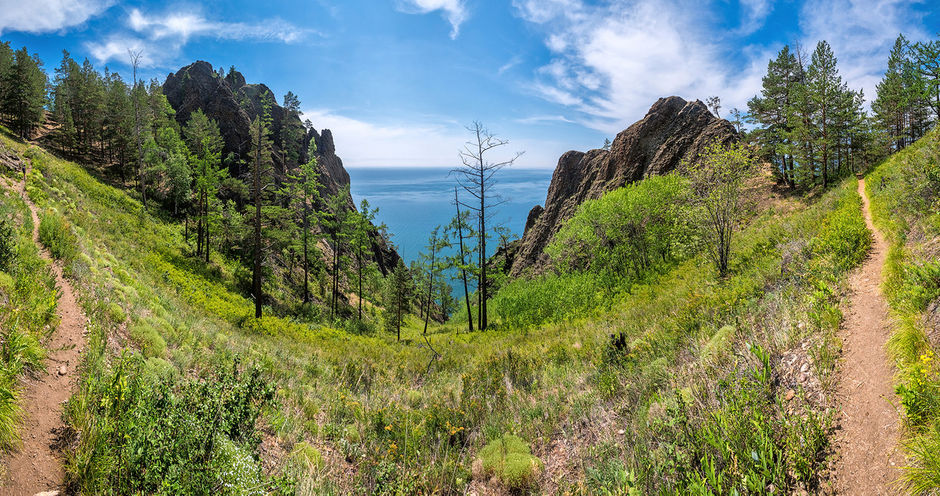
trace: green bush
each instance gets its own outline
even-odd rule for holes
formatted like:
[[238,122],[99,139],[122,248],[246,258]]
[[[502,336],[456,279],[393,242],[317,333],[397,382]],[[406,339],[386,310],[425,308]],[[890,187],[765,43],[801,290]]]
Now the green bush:
[[825,466],[829,418],[814,412],[789,412],[774,400],[769,355],[757,346],[753,351],[759,362],[752,370],[735,374],[719,382],[716,393],[720,407],[698,412],[678,390],[669,403],[665,417],[653,420],[653,452],[649,458],[653,461],[646,474],[649,483],[667,493],[690,494],[763,494],[771,483],[784,493],[802,483],[811,483]]
[[824,219],[823,224],[818,234],[811,242],[812,249],[817,256],[828,258],[839,270],[847,270],[859,264],[864,258],[871,243],[871,234],[866,225],[863,217],[859,214],[861,207],[861,198],[855,194],[844,196],[839,202],[837,208]]
[[511,328],[523,328],[536,327],[545,323],[566,321],[586,317],[605,308],[612,301],[605,292],[609,287],[605,288],[596,274],[584,272],[565,275],[548,274],[531,279],[518,279],[503,286],[490,303],[491,307],[504,326]]
[[9,271],[15,255],[16,234],[10,222],[5,218],[0,218],[0,271]]
[[510,489],[524,489],[535,485],[544,465],[537,457],[533,456],[527,443],[519,437],[506,434],[487,443],[478,453],[484,473],[488,476],[495,476]]
[[69,222],[60,214],[56,212],[44,212],[41,217],[39,229],[39,237],[44,246],[49,249],[50,253],[56,258],[68,263],[77,255],[78,249],[77,240],[71,229]]
[[137,342],[145,356],[150,357],[160,357],[164,355],[166,351],[166,343],[164,339],[155,328],[145,321],[139,321],[130,326],[129,333],[132,339]]
[[263,380],[258,369],[239,370],[237,362],[221,367],[221,372],[205,379],[163,380],[156,383],[144,379],[144,368],[161,368],[155,363],[146,365],[138,358],[124,356],[112,371],[87,384],[81,398],[76,395],[71,406],[84,405],[95,420],[82,433],[83,457],[76,460],[71,472],[72,483],[84,493],[203,495],[218,491],[224,494],[267,494],[270,488],[263,482],[257,456],[260,435],[255,426],[263,408],[271,404],[274,397],[273,389]]

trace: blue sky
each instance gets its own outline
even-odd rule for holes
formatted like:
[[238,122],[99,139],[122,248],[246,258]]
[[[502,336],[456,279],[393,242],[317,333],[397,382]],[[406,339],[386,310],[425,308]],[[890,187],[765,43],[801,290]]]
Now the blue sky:
[[849,0],[610,0],[596,3],[583,0],[364,0],[248,1],[0,0],[0,39],[40,54],[49,71],[57,65],[65,48],[77,59],[89,58],[97,67],[107,66],[128,78],[127,49],[143,50],[143,76],[163,79],[167,73],[200,58],[218,67],[236,66],[250,82],[266,82],[279,98],[289,90],[299,95],[306,116],[319,128],[331,128],[346,166],[452,166],[467,134],[463,126],[479,119],[498,135],[511,139],[507,152],[526,151],[517,164],[522,167],[553,167],[563,151],[597,147],[643,115],[656,98],[676,94],[689,99],[720,95],[724,111],[743,106],[757,92],[769,58],[786,43],[800,43],[810,51],[821,38],[830,41],[839,60],[842,75],[871,98],[892,44],[899,31],[915,41],[936,37],[940,27],[935,1]]

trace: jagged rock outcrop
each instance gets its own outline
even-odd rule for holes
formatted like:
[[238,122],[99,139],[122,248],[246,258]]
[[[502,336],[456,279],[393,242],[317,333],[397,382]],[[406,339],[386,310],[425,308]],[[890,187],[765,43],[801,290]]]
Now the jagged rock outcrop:
[[[317,132],[314,128],[306,129],[300,119],[276,103],[276,97],[265,84],[247,84],[243,75],[237,71],[232,70],[226,75],[215,71],[209,62],[197,61],[167,76],[162,89],[169,103],[176,112],[176,118],[181,125],[188,121],[193,112],[200,109],[210,118],[217,122],[224,142],[222,157],[229,157],[231,175],[238,177],[248,172],[247,168],[241,165],[241,160],[247,160],[250,153],[250,126],[254,118],[263,113],[263,96],[269,92],[275,101],[269,108],[274,150],[273,157],[275,174],[284,179],[290,165],[286,163],[281,148],[282,131],[290,127],[304,133],[301,161],[306,161],[307,146],[313,139],[317,146],[318,164],[322,186],[321,194],[325,197],[335,194],[351,184],[349,176],[336,152],[331,130],[327,129]],[[384,242],[376,229],[374,236],[373,251],[380,270],[385,273],[392,269],[400,256]],[[355,208],[351,195],[347,195],[347,203],[350,208]]]
[[659,99],[650,109],[645,117],[617,135],[609,150],[594,149],[587,152],[569,151],[560,157],[552,178],[544,207],[535,206],[530,213],[518,252],[513,260],[511,274],[517,276],[528,270],[540,270],[548,260],[543,250],[566,220],[573,216],[579,205],[586,200],[599,198],[605,193],[649,176],[670,173],[685,160],[690,160],[699,155],[707,144],[716,140],[726,143],[737,139],[737,132],[728,121],[714,117],[701,101],[690,102],[676,96]]

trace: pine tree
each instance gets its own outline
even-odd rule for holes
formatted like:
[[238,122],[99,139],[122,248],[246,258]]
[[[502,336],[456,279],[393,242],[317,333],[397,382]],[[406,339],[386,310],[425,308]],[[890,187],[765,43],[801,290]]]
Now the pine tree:
[[807,88],[815,109],[813,136],[815,148],[819,151],[819,164],[823,188],[828,187],[831,168],[832,150],[835,142],[835,138],[832,127],[836,112],[837,101],[842,89],[842,81],[837,68],[837,60],[828,43],[824,40],[819,42],[812,55],[812,60],[807,72]]
[[251,154],[252,199],[255,207],[253,221],[252,255],[253,263],[252,291],[255,302],[255,318],[261,318],[263,297],[262,290],[262,265],[264,245],[262,226],[262,212],[263,202],[262,195],[270,183],[265,181],[273,166],[272,153],[272,143],[270,137],[270,94],[266,93],[262,98],[262,113],[254,119],[250,128]]
[[330,320],[334,319],[338,310],[338,305],[340,276],[350,235],[350,221],[352,217],[346,200],[349,196],[348,185],[327,199],[325,211],[322,216],[322,225],[327,234],[332,252],[330,268],[331,282],[330,309]]
[[402,260],[399,259],[387,280],[387,295],[385,305],[385,328],[389,331],[393,329],[396,331],[397,341],[401,341],[401,326],[405,316],[408,311],[408,303],[410,300],[412,279],[407,268]]
[[197,256],[202,255],[208,263],[210,250],[210,228],[209,215],[214,209],[220,184],[227,176],[227,169],[220,167],[223,142],[218,125],[215,121],[208,118],[201,109],[192,113],[189,120],[183,128],[183,132],[189,152],[189,163],[194,175],[195,183],[197,227]]
[[475,266],[472,262],[472,254],[464,239],[472,237],[469,211],[461,211],[461,204],[456,185],[454,188],[454,203],[456,210],[456,214],[447,228],[456,234],[458,241],[459,251],[452,257],[450,265],[460,271],[464,291],[468,323],[468,332],[473,332],[473,317],[470,298],[468,279],[468,272],[474,272]]
[[451,246],[446,233],[442,233],[441,226],[436,226],[432,231],[428,239],[428,243],[425,248],[426,251],[421,255],[421,263],[426,275],[427,283],[426,299],[424,305],[424,315],[425,319],[424,324],[423,334],[427,334],[432,308],[434,301],[435,287],[442,271],[445,265],[441,252]]
[[319,224],[317,208],[321,207],[322,199],[320,193],[320,176],[317,165],[316,142],[311,139],[308,148],[308,160],[299,166],[296,171],[288,173],[288,183],[284,193],[288,199],[289,208],[298,220],[302,242],[301,249],[303,278],[302,301],[304,305],[311,302],[309,288],[310,258],[310,244],[316,245],[316,241],[311,230],[313,225]]
[[362,321],[362,302],[366,297],[363,291],[363,281],[368,269],[372,253],[373,233],[375,229],[372,224],[378,212],[378,208],[372,209],[367,199],[362,199],[358,211],[353,213],[351,220],[350,245],[355,258],[356,267],[358,306],[358,320]]
[[15,52],[13,63],[3,80],[4,92],[4,98],[0,105],[3,114],[9,116],[13,129],[24,139],[28,139],[35,128],[43,122],[46,99],[46,89],[47,79],[45,73],[41,70],[42,63],[38,56],[31,56],[25,47]]
[[774,170],[791,188],[795,187],[794,166],[790,141],[791,126],[789,116],[796,86],[802,81],[802,75],[795,56],[791,51],[789,46],[784,46],[775,58],[769,61],[767,75],[763,77],[761,95],[753,98],[747,103],[751,119],[762,125],[763,130],[758,139],[762,149],[762,154],[769,159],[774,166]]
[[925,96],[925,100],[933,111],[935,122],[940,122],[940,39],[927,42],[920,42],[915,44],[912,49],[913,59],[914,65],[922,79]]

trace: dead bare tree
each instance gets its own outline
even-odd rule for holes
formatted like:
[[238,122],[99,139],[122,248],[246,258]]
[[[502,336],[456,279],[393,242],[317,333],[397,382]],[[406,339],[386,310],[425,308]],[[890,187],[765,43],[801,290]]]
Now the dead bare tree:
[[512,165],[524,152],[516,152],[511,159],[494,162],[489,161],[490,152],[508,144],[509,140],[498,138],[487,130],[482,123],[475,121],[468,129],[472,137],[458,153],[462,163],[460,167],[452,170],[459,185],[476,200],[473,204],[460,203],[476,214],[479,227],[477,234],[478,239],[479,275],[477,291],[478,295],[478,327],[481,331],[487,329],[487,281],[486,258],[487,220],[492,214],[492,209],[504,202],[492,189],[496,183],[495,175],[503,168]]

